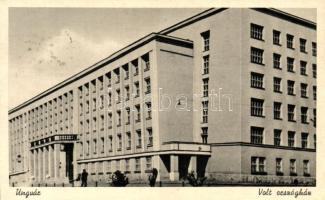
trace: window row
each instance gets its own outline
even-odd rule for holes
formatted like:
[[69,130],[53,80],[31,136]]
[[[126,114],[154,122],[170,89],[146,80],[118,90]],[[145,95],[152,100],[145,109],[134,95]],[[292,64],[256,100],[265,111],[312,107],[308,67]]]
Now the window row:
[[[251,72],[251,87],[254,88],[261,89],[265,89],[264,78],[264,74],[253,72]],[[273,91],[278,93],[282,93],[282,79],[278,77],[273,77]],[[304,83],[300,83],[300,97],[304,98],[308,98],[309,95],[307,94],[309,93],[308,84]],[[296,95],[295,87],[295,81],[291,80],[287,80],[287,94],[290,95]],[[312,87],[313,99],[316,100],[317,98],[317,87],[315,86]]]
[[[264,103],[264,99],[252,98],[251,99],[251,116],[261,117],[265,117],[265,112],[264,107],[265,107]],[[308,107],[302,107],[304,106],[300,107],[300,115],[301,123],[305,124],[309,124],[310,121],[316,121],[316,109],[313,109],[313,119],[309,119],[308,115],[309,117]],[[283,116],[282,111],[283,107],[281,102],[274,102],[273,105],[273,118],[275,119],[282,120]],[[287,104],[287,120],[292,122],[296,122],[296,106],[292,104]]]
[[[131,123],[131,111],[135,112],[134,117],[135,124],[141,122],[141,113],[140,104],[138,104],[134,106],[134,110],[131,110],[130,107],[126,107],[124,112],[123,113],[120,109],[116,111],[114,117],[112,113],[113,112],[108,112],[106,119],[105,120],[105,115],[100,115],[98,119],[96,116],[93,116],[91,121],[88,117],[84,120],[81,120],[79,124],[80,132],[86,131],[84,132],[88,133],[90,132],[90,126],[92,126],[93,133],[94,132],[95,132],[99,126],[100,130],[104,130],[105,126],[105,122],[110,130],[114,124],[113,123],[113,116],[116,121],[115,125],[118,127],[122,125],[122,116],[123,114],[125,116],[123,120],[124,120],[125,124],[128,125]],[[151,102],[146,102],[145,105],[145,110],[144,114],[146,115],[146,120],[151,120],[152,116]]]
[[[252,63],[264,65],[264,50],[259,48],[251,47],[251,61]],[[282,69],[281,62],[281,55],[276,53],[273,53],[273,68],[278,69]],[[295,59],[291,57],[287,57],[286,61],[287,65],[287,71],[290,72],[295,72]],[[308,72],[307,61],[300,60],[300,75],[308,76]],[[317,76],[317,66],[316,64],[312,64],[312,74],[315,79]]]
[[[260,25],[252,23],[250,25],[250,33],[251,38],[264,41],[264,27]],[[290,49],[294,49],[295,47],[295,36],[291,34],[286,34],[286,47]],[[281,38],[281,32],[277,30],[273,30],[273,44],[281,46],[282,41]],[[299,38],[299,46],[300,52],[305,53],[307,53],[307,40],[303,38]],[[312,42],[311,45],[312,56],[317,56],[317,44],[316,42]]]
[[[113,148],[115,145],[116,150],[121,151],[123,147],[127,150],[131,149],[133,145],[132,143],[133,139],[132,140],[133,134],[130,133],[132,132],[126,132],[124,137],[123,139],[122,134],[118,133],[115,138],[115,142],[113,136],[109,135],[107,139],[109,141],[105,141],[105,137],[100,137],[98,142],[98,138],[94,138],[91,142],[89,139],[84,142],[86,143],[80,142],[80,152],[81,152],[80,156],[83,156],[82,152],[85,152],[86,156],[89,156],[90,153],[97,154],[99,151],[102,155],[103,154],[105,153],[105,147],[107,144],[107,148],[106,150],[109,152],[113,152]],[[136,148],[142,148],[142,142],[143,137],[141,131],[142,130],[136,130],[134,135],[135,139],[135,144],[134,144]],[[147,128],[146,131],[146,146],[148,147],[152,147],[153,145],[153,135],[152,128]]]
[[[143,65],[143,71],[145,72],[149,70],[150,70],[150,66],[149,53],[146,53],[146,54],[140,57],[140,59],[136,59],[132,61],[129,63],[125,64],[120,67],[115,69],[110,72],[106,73],[106,74],[95,79],[79,87],[79,97],[82,99],[83,95],[88,96],[90,91],[95,94],[97,90],[101,90],[101,92],[104,88],[104,83],[109,88],[111,87],[112,81],[112,79],[115,83],[116,84],[120,84],[121,76],[125,79],[123,80],[128,80],[130,76],[130,71],[134,72],[133,73],[133,77],[139,75],[139,67]],[[139,62],[141,62],[140,64],[139,66]],[[130,69],[133,68],[132,70]]]
[[[251,172],[252,174],[261,175],[267,175],[266,166],[266,158],[264,157],[251,157]],[[283,163],[283,159],[281,158],[276,158],[275,161],[275,171],[277,176],[282,176],[284,175],[283,170],[284,168]],[[297,170],[297,164],[296,159],[290,159],[289,162],[289,170],[290,176],[296,176],[298,175]],[[309,160],[303,160],[302,164],[303,174],[301,175],[309,177],[310,175],[310,164]]]
[[[90,175],[94,175],[98,174],[99,175],[103,175],[106,171],[106,174],[110,174],[116,171],[117,170],[121,171],[125,173],[141,173],[142,168],[144,167],[144,172],[148,172],[153,169],[152,168],[152,156],[148,156],[143,158],[145,159],[144,163],[141,162],[141,158],[137,157],[138,158],[130,158],[122,159],[111,161],[104,161],[91,163],[87,163],[84,167],[88,171]],[[142,167],[143,163],[145,166]]]
[[[297,138],[297,135],[295,131],[288,131],[287,134],[287,142],[285,145],[283,138],[282,130],[280,129],[274,129],[273,134],[273,139],[274,137],[273,144],[275,146],[283,146],[294,147],[298,147],[297,141],[296,136]],[[264,129],[265,128],[252,126],[250,132],[251,130],[251,143],[254,144],[265,144],[264,139]],[[312,148],[309,139],[309,133],[303,132],[300,135],[300,147],[304,149],[308,148]],[[316,150],[316,135],[315,133],[313,140],[314,139],[314,147]]]

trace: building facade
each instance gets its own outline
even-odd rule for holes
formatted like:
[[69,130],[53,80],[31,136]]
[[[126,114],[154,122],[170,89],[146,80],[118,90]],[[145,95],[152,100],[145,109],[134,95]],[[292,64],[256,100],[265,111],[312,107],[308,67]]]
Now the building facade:
[[212,8],[157,33],[150,34],[133,43],[92,66],[9,111],[10,159],[10,184],[15,185],[58,184],[72,182],[84,168],[89,171],[89,182],[107,182],[112,172],[119,170],[126,173],[131,182],[147,182],[150,171],[153,167],[159,171],[157,181],[178,181],[184,179],[191,170],[199,176],[206,176],[212,183],[259,184],[289,184],[295,182],[312,185],[316,184],[316,88],[317,62],[316,23],[273,9],[240,9]]

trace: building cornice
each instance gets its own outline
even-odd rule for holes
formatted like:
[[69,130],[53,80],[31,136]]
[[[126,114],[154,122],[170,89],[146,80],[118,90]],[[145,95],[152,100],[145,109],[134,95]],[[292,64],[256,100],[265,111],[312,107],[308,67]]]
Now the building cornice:
[[72,76],[50,88],[30,99],[19,105],[9,110],[8,114],[11,114],[19,110],[52,93],[75,81],[76,81],[97,70],[111,63],[116,60],[137,49],[145,45],[150,42],[155,40],[162,43],[166,43],[174,45],[192,49],[193,47],[193,41],[187,40],[180,38],[172,36],[163,35],[158,33],[152,33],[134,42],[118,51],[112,54],[106,58],[96,63],[76,74]]
[[[317,24],[316,23],[306,19],[293,15],[277,9],[271,8],[249,8],[269,15],[270,15],[301,25],[314,29],[316,29]],[[221,12],[230,8],[211,8],[209,9],[204,11],[198,14],[184,20],[174,25],[160,31],[159,33],[162,34],[168,34],[179,29],[189,25],[206,18]]]

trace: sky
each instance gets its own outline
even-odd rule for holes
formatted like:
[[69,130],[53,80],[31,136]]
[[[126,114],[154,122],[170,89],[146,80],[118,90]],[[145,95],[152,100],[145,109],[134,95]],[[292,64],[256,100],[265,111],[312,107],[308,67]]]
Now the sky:
[[[9,109],[15,107],[49,88],[108,56],[118,50],[140,38],[152,32],[157,32],[178,22],[205,10],[205,8],[192,9],[188,8],[184,9],[160,8],[149,9],[107,8],[9,8],[9,15],[9,95]],[[314,9],[280,9],[284,11],[312,21],[316,21],[316,13]]]

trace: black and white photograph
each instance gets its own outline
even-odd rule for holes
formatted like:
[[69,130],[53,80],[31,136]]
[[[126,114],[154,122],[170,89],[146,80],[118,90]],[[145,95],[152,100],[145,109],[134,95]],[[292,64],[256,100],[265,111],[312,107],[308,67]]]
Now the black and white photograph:
[[279,9],[275,8],[9,8],[9,106],[8,114],[9,138],[9,186],[48,187],[181,187],[256,186],[316,186],[316,158],[317,38],[316,8]]
[[324,128],[325,98],[324,65],[324,7],[320,1],[313,0],[308,3],[288,1],[283,3],[275,2],[200,2],[195,0],[170,3],[159,1],[120,2],[106,1],[36,1],[13,0],[0,2],[1,24],[4,30],[0,32],[0,129],[2,133],[0,156],[0,199],[68,200],[73,199],[187,199],[323,199],[325,157]]

